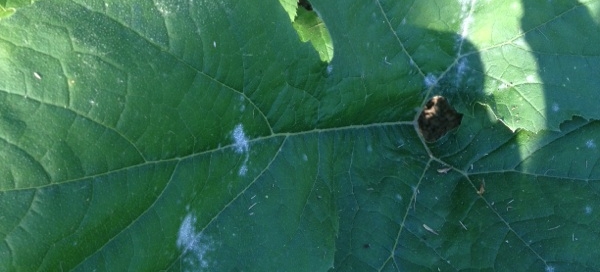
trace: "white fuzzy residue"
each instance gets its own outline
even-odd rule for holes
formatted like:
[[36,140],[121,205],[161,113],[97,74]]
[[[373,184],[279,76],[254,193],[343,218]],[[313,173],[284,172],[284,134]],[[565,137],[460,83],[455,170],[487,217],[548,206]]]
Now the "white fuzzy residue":
[[477,0],[459,0],[459,2],[461,6],[461,11],[460,18],[462,22],[461,21],[460,35],[463,39],[467,37],[469,33],[470,27],[473,23],[474,22],[473,13],[474,8],[476,1]]
[[213,251],[213,243],[210,238],[207,237],[201,233],[197,232],[195,228],[196,218],[189,213],[184,219],[179,229],[177,241],[177,247],[182,251],[182,258],[185,264],[190,266],[191,270],[195,271],[201,269],[208,268],[209,264],[209,261],[206,256],[207,252]]
[[245,176],[248,171],[248,167],[247,165],[249,158],[249,144],[248,139],[245,134],[242,124],[237,124],[232,133],[232,137],[234,141],[234,149],[236,153],[241,154],[245,154],[245,158],[243,164],[240,168],[238,172],[238,176]]
[[158,11],[164,16],[168,16],[175,13],[179,12],[180,7],[173,2],[174,1],[157,0],[159,1],[154,1],[155,6]]
[[243,125],[242,124],[238,124],[234,129],[232,136],[234,140],[234,146],[236,153],[241,154],[241,153],[245,153],[248,151],[249,147],[248,140],[243,129]]
[[457,83],[462,79],[468,67],[468,61],[465,57],[461,57],[457,65],[457,72],[456,77]]
[[427,74],[424,80],[425,86],[428,88],[430,88],[436,85],[438,80],[436,76],[430,73],[428,74]]
[[457,56],[459,59],[456,67],[457,71],[456,78],[455,77],[456,84],[459,84],[465,72],[468,68],[468,62],[467,58],[461,56],[464,40],[468,36],[470,28],[474,21],[473,12],[476,0],[458,0],[461,8],[460,13],[460,18],[461,23],[456,45],[457,51]]
[[594,140],[592,139],[588,139],[590,140],[587,140],[585,144],[588,149],[592,149],[596,148],[596,144]]

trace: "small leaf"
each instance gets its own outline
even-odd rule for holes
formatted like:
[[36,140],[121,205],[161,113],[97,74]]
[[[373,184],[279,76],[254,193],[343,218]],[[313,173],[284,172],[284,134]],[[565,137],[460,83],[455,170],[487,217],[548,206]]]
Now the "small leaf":
[[319,54],[321,60],[327,62],[331,61],[334,53],[334,49],[330,34],[325,24],[314,11],[309,11],[303,8],[298,8],[297,12],[297,16],[293,23],[294,27],[298,33],[301,41],[306,42],[310,41]]

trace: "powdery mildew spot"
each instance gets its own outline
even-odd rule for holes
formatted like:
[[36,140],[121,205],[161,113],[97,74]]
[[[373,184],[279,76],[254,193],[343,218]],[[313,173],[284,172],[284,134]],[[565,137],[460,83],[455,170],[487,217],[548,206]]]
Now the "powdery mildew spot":
[[241,153],[245,153],[248,151],[249,147],[248,140],[243,129],[243,125],[242,124],[238,124],[234,129],[233,133],[232,134],[234,141],[234,146],[236,153],[241,154]]
[[552,266],[546,266],[545,271],[548,272],[554,272],[555,270],[556,269]]
[[592,213],[593,209],[591,206],[586,206],[584,210],[585,210],[585,214],[589,214],[588,215]]
[[436,76],[430,73],[428,74],[427,74],[424,80],[424,82],[427,88],[430,88],[436,85],[438,80]]
[[162,0],[160,1],[155,1],[155,6],[158,11],[164,16],[167,16],[171,14],[176,13],[179,11],[179,6],[172,3],[167,3],[172,1],[166,1]]
[[246,176],[244,175],[247,173],[248,169],[246,163],[244,163],[240,168],[238,172],[238,175],[242,176]]
[[238,176],[244,176],[248,170],[247,163],[249,159],[249,146],[248,139],[245,134],[242,124],[238,124],[234,129],[232,133],[232,136],[234,140],[234,148],[236,153],[241,154],[245,154],[245,158],[243,164],[240,168],[238,172]]
[[239,107],[239,111],[244,113],[246,106],[244,102],[245,102],[245,97],[241,95],[237,97],[239,98],[238,99],[240,103]]
[[457,66],[457,84],[463,76],[468,67],[467,62],[468,64],[468,60],[464,57],[459,59]]
[[460,34],[463,39],[467,37],[469,33],[469,29],[472,24],[474,20],[473,15],[473,11],[476,1],[477,0],[459,0],[459,2],[461,6],[461,16],[460,16],[462,21],[461,25]]
[[214,244],[211,239],[200,232],[199,234],[195,228],[196,218],[189,213],[184,219],[179,229],[177,241],[177,247],[182,251],[182,261],[192,269],[190,270],[196,271],[203,268],[208,268],[209,264],[209,260],[206,257],[206,253],[214,250],[213,245]]
[[501,83],[503,84],[499,85],[498,89],[501,90],[507,89],[508,87],[509,86],[505,83]]
[[396,194],[395,197],[398,202],[402,201],[403,198],[402,197],[400,194]]
[[587,140],[585,144],[588,149],[592,149],[596,148],[596,144],[594,140],[592,139],[588,139],[590,140]]
[[469,29],[472,24],[474,20],[473,16],[473,12],[476,0],[459,0],[461,8],[460,15],[461,24],[460,29],[460,35],[457,39],[456,48],[457,46],[457,55],[459,59],[457,65],[457,72],[455,80],[457,85],[463,77],[463,76],[468,67],[468,61],[465,57],[461,57],[464,40],[469,34]]
[[531,83],[535,82],[535,77],[533,75],[529,75],[526,77],[526,81],[529,83]]
[[559,103],[553,102],[551,108],[553,112],[558,112],[560,109],[559,105],[557,104]]

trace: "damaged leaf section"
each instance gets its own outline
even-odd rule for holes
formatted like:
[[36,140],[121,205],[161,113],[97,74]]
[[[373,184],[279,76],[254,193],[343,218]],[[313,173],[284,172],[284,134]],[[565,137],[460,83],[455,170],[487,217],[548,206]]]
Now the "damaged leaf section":
[[318,53],[321,61],[328,62],[332,60],[334,53],[334,49],[331,37],[326,26],[312,6],[307,0],[280,0],[281,4],[288,14],[292,22],[293,27],[297,32],[302,42],[310,42]]
[[449,131],[453,130],[461,124],[462,117],[463,115],[454,110],[444,97],[440,96],[433,96],[426,104],[418,119],[419,130],[427,142],[435,142],[443,136]]

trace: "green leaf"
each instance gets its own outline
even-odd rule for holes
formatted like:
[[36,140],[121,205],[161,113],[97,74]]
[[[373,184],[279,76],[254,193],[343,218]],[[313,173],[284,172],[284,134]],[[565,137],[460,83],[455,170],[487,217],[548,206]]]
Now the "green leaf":
[[298,0],[279,0],[280,3],[289,16],[292,23],[296,17],[298,6]]
[[5,8],[0,6],[0,19],[3,18],[8,17],[14,13],[15,11],[15,9],[13,8]]
[[333,59],[334,49],[330,35],[323,21],[318,16],[316,12],[312,11],[308,11],[303,8],[298,8],[297,12],[297,16],[293,23],[293,25],[300,37],[301,41],[305,42],[310,41],[319,54],[321,61],[329,62]]
[[[24,5],[0,22],[0,216],[0,271],[125,271],[327,271],[450,271],[465,270],[532,271],[591,271],[600,267],[597,244],[600,201],[597,109],[590,105],[595,88],[596,28],[598,1],[547,3],[543,1],[418,1],[411,3],[392,1],[313,1],[335,44],[335,57],[328,63],[300,40],[287,12],[278,1],[258,4],[251,1],[78,1],[54,0]],[[426,143],[415,120],[433,95],[442,95],[464,116],[460,127],[433,143]],[[575,83],[561,81],[566,76]]]
[[[600,118],[600,113],[595,105],[596,88],[600,83],[598,72],[600,65],[594,59],[600,55],[600,48],[594,45],[600,43],[600,30],[598,17],[591,12],[598,11],[600,3],[596,1],[570,1],[555,2],[541,1],[508,1],[499,5],[478,5],[473,12],[473,32],[470,36],[478,47],[482,48],[481,57],[488,60],[484,92],[492,96],[485,101],[493,108],[495,115],[513,130],[521,128],[536,132],[545,129],[558,130],[561,123],[575,116],[596,119]],[[499,18],[492,14],[512,14]]]

